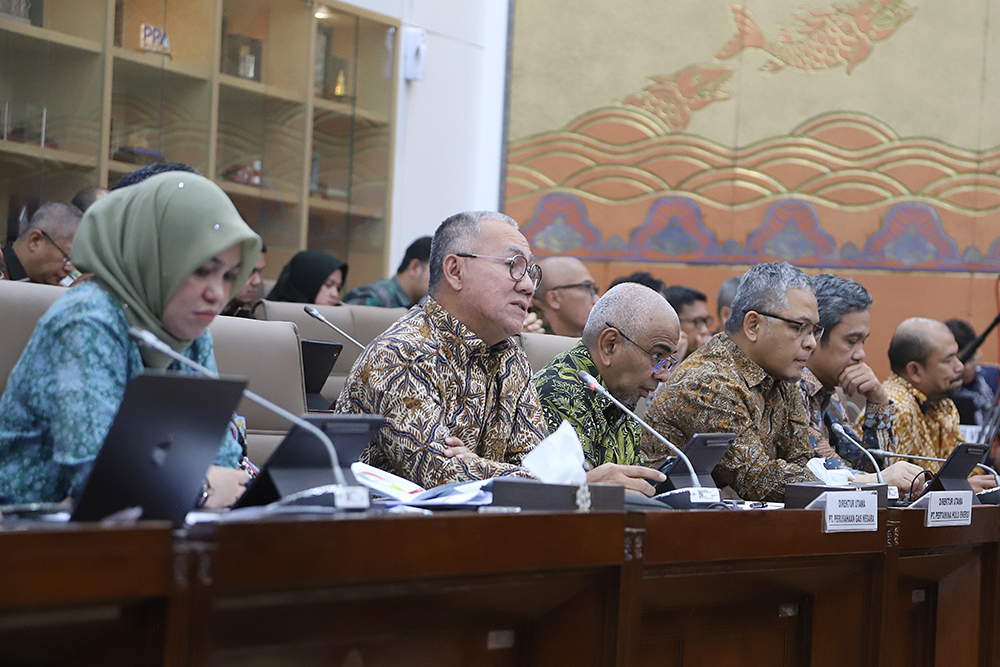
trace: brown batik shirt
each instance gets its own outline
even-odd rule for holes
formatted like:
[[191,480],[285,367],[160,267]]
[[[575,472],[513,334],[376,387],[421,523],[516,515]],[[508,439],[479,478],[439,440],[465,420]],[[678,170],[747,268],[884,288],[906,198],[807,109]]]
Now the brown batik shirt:
[[[724,333],[720,333],[682,363],[673,374],[668,384],[656,394],[645,418],[652,426],[674,444],[681,446],[695,433],[731,432],[737,435],[730,449],[713,471],[713,477],[719,486],[730,486],[745,500],[783,501],[786,483],[818,481],[805,466],[814,453],[807,432],[809,418],[804,399],[796,382],[775,380],[753,361]],[[645,460],[651,463],[662,459],[669,454],[661,443],[647,433],[643,436],[642,447]]]
[[[430,296],[368,345],[353,367],[336,407],[336,412],[382,414],[388,423],[363,453],[360,460],[410,480],[426,488],[452,482],[475,480],[504,475],[532,476],[520,466],[522,458],[546,435],[545,423],[525,352],[509,339],[491,347],[451,315]],[[470,458],[448,458],[443,455],[445,436],[455,436],[477,456]]]

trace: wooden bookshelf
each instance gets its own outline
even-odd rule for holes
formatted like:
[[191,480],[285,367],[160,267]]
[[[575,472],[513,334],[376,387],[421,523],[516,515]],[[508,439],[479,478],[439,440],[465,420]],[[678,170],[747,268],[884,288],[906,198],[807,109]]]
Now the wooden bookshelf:
[[[187,163],[219,184],[279,258],[307,247],[325,249],[350,262],[352,253],[358,254],[346,289],[386,275],[391,176],[391,139],[395,113],[395,76],[384,73],[385,60],[398,54],[398,21],[336,1],[324,3],[331,15],[320,17],[302,0],[45,0],[42,10],[23,20],[0,13],[0,52],[19,66],[0,68],[0,121],[14,127],[12,140],[0,140],[0,206],[7,210],[51,200],[67,200],[86,185],[112,185],[142,163],[158,160]],[[144,26],[168,31],[170,55],[143,48]],[[372,229],[384,229],[381,243],[372,244]],[[275,278],[282,266],[268,264],[267,278]],[[46,147],[38,140],[44,112]],[[365,235],[351,242],[359,228]]]

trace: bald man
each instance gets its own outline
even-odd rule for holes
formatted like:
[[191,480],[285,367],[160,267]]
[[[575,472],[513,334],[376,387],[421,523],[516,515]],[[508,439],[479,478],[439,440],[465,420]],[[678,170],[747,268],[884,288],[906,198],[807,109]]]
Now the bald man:
[[533,299],[533,307],[538,310],[544,320],[546,332],[564,336],[581,337],[591,309],[597,301],[599,290],[590,273],[580,260],[570,257],[550,257],[538,263],[543,269],[542,281]]
[[[943,322],[925,318],[909,318],[898,326],[890,343],[888,353],[892,375],[882,384],[895,407],[893,430],[897,441],[896,451],[902,454],[946,458],[962,439],[959,427],[959,413],[950,395],[961,387],[963,366],[958,356],[959,348],[952,333]],[[995,486],[992,475],[981,475],[969,478],[974,490],[978,491]],[[922,466],[935,471],[941,466],[937,463],[920,461]]]
[[578,371],[585,371],[594,377],[619,401],[634,408],[640,397],[650,396],[662,382],[667,380],[675,359],[680,331],[678,315],[661,294],[640,284],[626,283],[612,288],[594,305],[584,329],[582,339],[575,347],[558,355],[534,377],[548,430],[552,433],[565,419],[574,427],[583,447],[587,468],[592,469],[606,463],[629,466],[632,475],[638,478],[637,489],[651,496],[654,488],[645,480],[662,481],[662,474],[642,466],[641,429],[638,423],[604,396],[589,389],[578,375]]

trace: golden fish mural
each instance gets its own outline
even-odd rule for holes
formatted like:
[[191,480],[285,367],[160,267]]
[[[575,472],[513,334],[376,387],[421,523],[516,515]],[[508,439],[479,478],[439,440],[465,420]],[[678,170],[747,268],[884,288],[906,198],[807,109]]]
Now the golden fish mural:
[[634,106],[654,114],[666,125],[668,132],[675,133],[681,132],[687,128],[693,112],[715,102],[729,99],[729,92],[726,86],[732,78],[733,68],[726,66],[694,64],[670,75],[654,76],[648,77],[652,83],[639,92],[620,100],[619,104]]
[[828,69],[845,64],[848,74],[870,55],[874,43],[888,38],[906,21],[913,16],[914,10],[902,0],[883,2],[876,0],[865,0],[849,5],[834,5],[832,9],[818,10],[808,8],[796,15],[794,30],[800,36],[794,37],[789,29],[783,26],[779,40],[768,38],[752,13],[740,5],[730,6],[738,32],[715,57],[720,60],[728,59],[749,48],[759,49],[771,56],[772,60],[760,69],[766,72],[776,72],[787,66],[799,70],[812,71]]

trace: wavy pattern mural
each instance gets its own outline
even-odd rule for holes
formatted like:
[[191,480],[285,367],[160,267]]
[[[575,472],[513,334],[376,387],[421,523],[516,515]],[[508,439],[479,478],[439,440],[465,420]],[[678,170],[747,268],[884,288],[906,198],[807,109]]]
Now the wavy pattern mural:
[[904,269],[997,270],[1000,266],[1000,218],[1000,146],[980,152],[961,149],[930,138],[901,138],[887,125],[867,115],[847,112],[825,113],[802,124],[787,134],[735,150],[695,136],[673,133],[659,116],[634,105],[598,108],[574,120],[567,128],[518,141],[509,146],[507,213],[525,222],[524,232],[541,254],[563,253],[593,259],[745,264],[770,259],[792,260],[803,266]]

